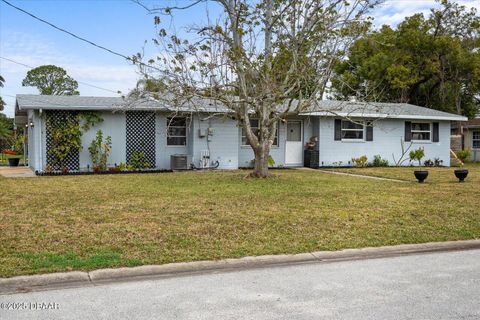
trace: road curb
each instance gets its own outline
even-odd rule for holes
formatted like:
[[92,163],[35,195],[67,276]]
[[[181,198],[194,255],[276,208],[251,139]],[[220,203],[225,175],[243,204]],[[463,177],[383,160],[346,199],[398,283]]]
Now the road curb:
[[20,276],[9,278],[0,278],[0,294],[4,294],[20,292],[26,292],[34,290],[34,289],[77,286],[90,283],[88,272],[73,271],[71,272],[65,272],[46,274],[27,276]]
[[323,251],[286,255],[269,255],[212,261],[202,261],[166,264],[162,265],[148,265],[128,268],[102,269],[86,272],[77,271],[27,276],[20,276],[9,278],[0,278],[0,294],[8,294],[52,289],[95,285],[104,283],[128,281],[151,278],[170,277],[210,272],[225,272],[242,269],[248,269],[307,263],[322,263],[355,260],[381,258],[405,255],[464,250],[480,249],[480,240],[467,240],[463,241],[455,241],[412,244],[378,247],[372,247],[357,249],[346,249],[338,251]]

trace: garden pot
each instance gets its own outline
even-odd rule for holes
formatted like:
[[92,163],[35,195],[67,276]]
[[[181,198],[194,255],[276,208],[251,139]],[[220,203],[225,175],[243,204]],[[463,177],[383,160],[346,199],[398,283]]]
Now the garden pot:
[[466,169],[458,169],[453,171],[455,175],[459,180],[459,182],[464,182],[464,180],[467,176],[468,174],[468,170]]
[[19,164],[20,158],[8,158],[9,166],[12,167],[17,167]]
[[414,174],[419,183],[423,183],[425,179],[426,179],[428,175],[428,171],[424,170],[416,170],[415,169]]

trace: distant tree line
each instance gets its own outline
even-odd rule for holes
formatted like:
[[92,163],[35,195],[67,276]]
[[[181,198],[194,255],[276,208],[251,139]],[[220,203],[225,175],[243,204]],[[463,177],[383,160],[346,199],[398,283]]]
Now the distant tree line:
[[340,61],[336,65],[332,79],[332,97],[339,99],[348,99],[351,95],[361,99],[380,102],[397,102],[410,103],[443,111],[461,114],[472,117],[479,112],[480,98],[480,18],[475,9],[468,10],[464,7],[452,1],[442,0],[440,9],[432,9],[428,18],[421,14],[416,14],[407,18],[395,28],[385,25],[379,30],[375,30],[354,42],[348,51],[347,58]]

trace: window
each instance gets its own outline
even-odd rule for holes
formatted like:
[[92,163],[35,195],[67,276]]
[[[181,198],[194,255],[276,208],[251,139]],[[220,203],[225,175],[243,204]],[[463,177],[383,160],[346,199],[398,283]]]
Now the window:
[[361,123],[352,122],[347,120],[342,120],[341,123],[341,139],[344,140],[363,140],[364,138],[364,125]]
[[472,148],[479,149],[480,149],[480,131],[473,131],[472,146]]
[[[254,133],[257,134],[258,132],[258,128],[259,124],[258,123],[258,119],[250,119],[250,124]],[[242,146],[249,146],[246,136],[245,128],[244,130],[242,127]],[[277,124],[274,142],[273,142],[272,146],[277,146],[278,148],[278,124]]]
[[167,146],[186,146],[186,118],[167,118]]
[[431,128],[430,123],[412,123],[411,126],[411,140],[416,141],[430,141],[431,139]]

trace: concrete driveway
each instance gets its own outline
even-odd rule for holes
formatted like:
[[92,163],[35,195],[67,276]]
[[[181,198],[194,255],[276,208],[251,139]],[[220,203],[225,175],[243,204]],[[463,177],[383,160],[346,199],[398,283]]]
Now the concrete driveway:
[[0,166],[0,175],[1,175],[8,178],[29,177],[36,177],[35,173],[28,167],[22,166],[14,167]]
[[[238,271],[226,273],[213,273],[165,279],[109,284],[97,286],[7,295],[0,296],[0,319],[356,319],[480,319],[480,250],[469,250],[366,260],[306,264]],[[38,310],[40,306],[50,306],[52,310]],[[13,304],[25,310],[13,310]]]

